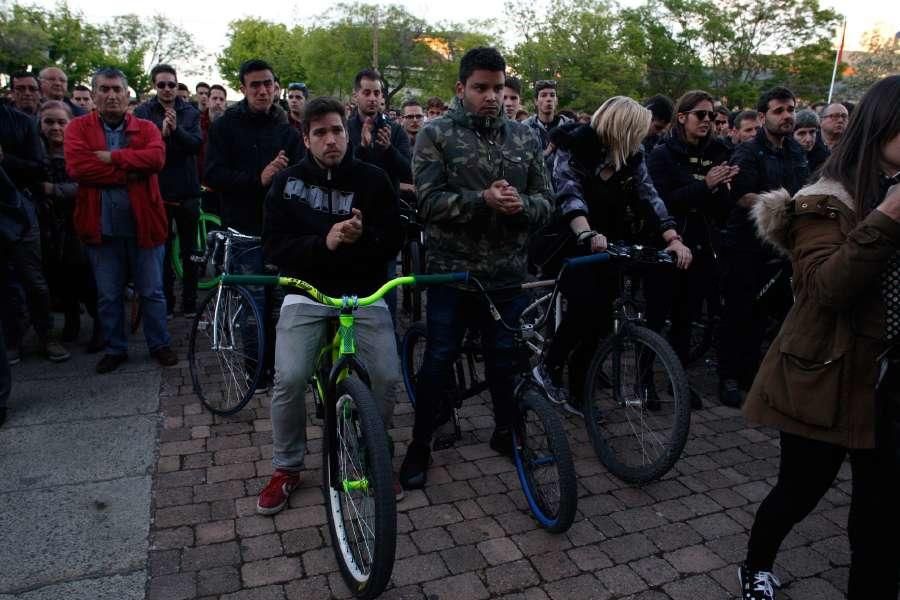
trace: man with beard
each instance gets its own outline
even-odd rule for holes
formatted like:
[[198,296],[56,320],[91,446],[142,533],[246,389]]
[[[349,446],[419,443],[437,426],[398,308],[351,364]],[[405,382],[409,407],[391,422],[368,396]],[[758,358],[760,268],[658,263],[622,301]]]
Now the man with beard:
[[[427,269],[433,274],[468,270],[490,290],[522,283],[527,273],[526,264],[528,234],[550,218],[550,195],[540,146],[530,128],[502,116],[502,97],[507,63],[495,48],[478,47],[467,52],[462,58],[453,106],[446,116],[428,122],[418,136],[413,160],[419,212],[426,224],[429,242]],[[479,293],[465,283],[458,286],[438,286],[427,289],[427,311],[428,344],[419,378],[413,438],[400,471],[400,481],[407,490],[425,486],[435,417],[440,409],[451,367],[466,328],[480,331],[496,425],[489,446],[498,453],[512,456],[511,425],[515,409],[513,395],[516,366],[513,336],[493,320]],[[528,301],[522,293],[495,298],[504,322],[515,324]]]
[[833,103],[826,106],[823,110],[821,116],[821,131],[822,139],[826,147],[830,150],[837,144],[844,132],[849,121],[849,111],[842,103]]
[[[753,139],[737,146],[731,164],[741,167],[731,186],[731,209],[722,238],[723,295],[725,303],[718,350],[719,392],[721,401],[728,406],[739,406],[755,375],[759,362],[766,315],[755,300],[759,293],[776,272],[769,263],[775,257],[758,239],[750,214],[761,193],[785,187],[792,196],[807,181],[809,170],[805,152],[793,138],[795,119],[796,101],[792,91],[782,87],[776,87],[762,94],[756,107],[763,120],[762,126]],[[768,293],[770,297],[778,297],[778,285]]]
[[354,83],[354,98],[357,104],[357,112],[348,120],[348,135],[357,158],[381,168],[387,173],[395,188],[399,190],[399,182],[411,180],[409,141],[406,134],[401,126],[388,120],[381,110],[383,95],[383,85],[380,73],[371,69],[364,69],[357,74]]
[[422,128],[424,123],[425,115],[423,108],[418,100],[411,99],[404,102],[402,106],[402,123],[409,140],[410,153],[415,145],[417,135]]
[[[375,291],[388,279],[381,266],[398,252],[402,240],[396,193],[382,170],[355,158],[350,150],[343,106],[337,99],[323,97],[312,100],[306,107],[304,122],[304,142],[308,150],[305,159],[275,176],[265,202],[264,247],[266,262],[277,266],[282,274],[303,279],[330,296],[365,296]],[[327,322],[337,314],[331,309],[318,305],[302,294],[288,289],[278,319],[275,353],[275,382],[271,404],[273,475],[258,496],[257,513],[271,516],[284,508],[293,489],[298,485],[307,449],[305,392],[327,332]],[[386,424],[390,423],[394,400],[401,383],[400,365],[389,311],[383,301],[355,313],[360,358],[369,368],[371,386]],[[395,493],[402,497],[402,489],[395,484]]]

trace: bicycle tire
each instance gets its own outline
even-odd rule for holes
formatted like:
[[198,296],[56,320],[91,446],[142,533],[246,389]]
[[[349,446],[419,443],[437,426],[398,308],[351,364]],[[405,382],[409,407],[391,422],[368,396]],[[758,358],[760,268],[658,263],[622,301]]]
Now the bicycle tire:
[[[264,368],[265,331],[258,307],[246,289],[235,286],[222,286],[218,314],[216,311],[218,292],[209,293],[203,300],[193,321],[189,340],[188,361],[194,391],[206,408],[215,414],[230,415],[240,411],[252,397],[261,378]],[[220,390],[210,385],[204,388],[204,384],[211,383],[220,377],[222,382]],[[213,344],[214,339],[225,340],[218,349]]]
[[[206,243],[206,237],[209,230],[221,229],[221,220],[217,215],[210,213],[202,213],[199,218],[197,228],[198,244],[197,248],[202,248]],[[181,253],[179,236],[176,234],[172,241],[170,263],[175,275],[179,280],[183,279],[183,265],[180,257]],[[204,269],[204,273],[198,279],[197,285],[198,289],[206,290],[215,287],[218,283],[220,275],[210,271],[213,265],[207,264]]]
[[[531,512],[542,527],[553,533],[560,533],[568,530],[574,520],[577,507],[577,484],[571,450],[559,416],[541,393],[529,386],[523,385],[517,403],[519,413],[517,423],[513,430],[514,460],[521,485]],[[540,481],[552,478],[549,482]]]
[[421,367],[427,335],[427,328],[424,322],[419,321],[411,324],[404,336],[401,343],[401,368],[404,385],[410,402],[415,408],[415,390],[417,373]]
[[[583,409],[587,430],[596,454],[609,471],[624,482],[642,484],[657,479],[669,471],[680,456],[686,442],[690,424],[690,397],[687,377],[674,351],[662,336],[644,327],[626,323],[620,331],[604,342],[595,352],[586,376]],[[628,381],[629,366],[633,366],[634,378]]]
[[[396,546],[396,510],[390,453],[383,423],[372,393],[359,379],[351,376],[339,382],[336,391],[335,423],[328,423],[328,427],[333,427],[336,444],[332,447],[329,434],[324,436],[323,491],[332,546],[343,579],[355,597],[367,599],[378,597],[387,586],[392,573]],[[334,488],[331,480],[332,464],[341,478],[340,491]],[[359,515],[361,523],[346,522]]]

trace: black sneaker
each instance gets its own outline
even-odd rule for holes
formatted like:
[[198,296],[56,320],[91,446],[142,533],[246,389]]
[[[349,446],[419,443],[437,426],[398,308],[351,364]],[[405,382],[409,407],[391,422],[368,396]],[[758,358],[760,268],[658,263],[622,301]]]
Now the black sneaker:
[[720,400],[723,405],[735,408],[740,408],[744,400],[744,395],[739,386],[738,382],[733,379],[720,380],[719,389],[719,396]]
[[115,370],[128,359],[127,354],[105,354],[101,359],[96,366],[96,372],[99,374],[103,374],[111,372]]
[[774,574],[768,571],[754,571],[750,570],[744,565],[739,566],[738,574],[741,587],[741,596],[742,600],[775,600],[775,590],[781,587],[780,582]]
[[150,354],[161,366],[168,367],[175,366],[178,362],[178,358],[175,352],[169,346],[163,346],[150,352]]
[[430,461],[431,448],[427,445],[412,441],[410,444],[399,473],[399,480],[403,488],[408,489],[420,489],[425,486],[427,479],[427,472]]
[[513,455],[513,445],[512,432],[509,427],[496,427],[489,442],[489,446],[497,453],[511,458]]

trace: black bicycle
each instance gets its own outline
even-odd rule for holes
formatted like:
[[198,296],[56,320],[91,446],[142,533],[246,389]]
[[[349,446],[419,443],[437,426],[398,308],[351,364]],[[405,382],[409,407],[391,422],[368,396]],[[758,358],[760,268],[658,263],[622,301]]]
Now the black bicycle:
[[[552,292],[541,292],[522,314],[519,339],[522,345],[522,368],[537,365],[560,320],[559,282],[565,272],[608,261],[617,271],[620,293],[614,304],[614,333],[597,348],[587,373],[582,398],[570,400],[580,406],[595,453],[607,469],[622,480],[633,483],[645,483],[663,476],[679,458],[686,442],[690,424],[690,397],[686,374],[673,349],[663,337],[644,326],[643,302],[636,298],[636,289],[643,274],[655,268],[673,268],[672,258],[666,253],[643,247],[612,244],[606,252],[566,260],[555,280],[524,283],[522,289],[539,289],[553,286]],[[463,400],[487,390],[487,383],[480,373],[480,345],[467,333],[454,365],[449,389],[445,391],[446,407],[438,417],[436,427],[447,422],[454,426],[443,426],[434,442],[435,448],[450,446],[461,436],[458,415]],[[415,375],[421,363],[427,336],[425,325],[419,322],[411,327],[404,338],[401,353],[404,380],[410,400],[415,403]],[[565,401],[555,403],[572,414]],[[529,370],[523,377],[533,383]],[[589,270],[584,276],[594,276]]]
[[[514,335],[515,347],[521,374],[514,391],[517,413],[513,429],[514,463],[529,508],[541,526],[554,533],[566,531],[573,522],[577,506],[577,487],[572,455],[561,419],[542,389],[530,376],[531,343],[536,330],[542,330],[547,313],[536,323],[523,323],[518,327],[511,326],[503,321],[488,291],[475,279],[469,279],[481,293],[496,322]],[[449,447],[462,437],[458,413],[464,399],[475,396],[487,389],[487,381],[477,372],[476,363],[482,362],[480,342],[469,332],[465,337],[450,378],[451,382],[435,424],[437,433],[432,447],[439,449]],[[426,326],[420,322],[412,325],[404,337],[401,352],[401,364],[409,399],[415,405],[415,388],[427,338]],[[449,423],[449,430],[440,428]]]
[[645,326],[640,304],[633,296],[632,280],[654,269],[673,267],[673,259],[667,253],[640,246],[612,246],[604,253],[570,260],[569,267],[599,262],[603,254],[617,272],[620,294],[613,306],[613,333],[597,348],[586,375],[582,405],[588,433],[597,456],[610,472],[626,482],[642,484],[657,479],[669,471],[680,456],[686,443],[690,425],[690,395],[687,377],[675,352],[663,337]]

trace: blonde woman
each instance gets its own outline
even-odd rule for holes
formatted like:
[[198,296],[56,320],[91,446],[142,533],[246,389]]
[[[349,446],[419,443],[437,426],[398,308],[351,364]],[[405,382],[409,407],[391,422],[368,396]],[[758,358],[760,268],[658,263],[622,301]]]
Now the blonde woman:
[[[556,129],[551,135],[551,141],[558,149],[552,174],[560,225],[570,231],[573,242],[567,252],[571,255],[605,251],[608,240],[662,246],[674,254],[679,268],[686,269],[691,263],[691,252],[682,242],[671,217],[648,175],[641,144],[649,129],[652,117],[650,111],[631,98],[616,95],[603,103],[592,116],[590,124],[571,123]],[[588,272],[573,272],[561,282],[561,290],[567,300],[566,314],[545,355],[543,364],[535,369],[534,376],[552,399],[559,401],[564,394],[560,387],[562,369],[573,350],[570,373],[574,397],[580,395],[582,379],[598,341],[611,331],[612,302],[618,289],[615,281],[603,268]]]

